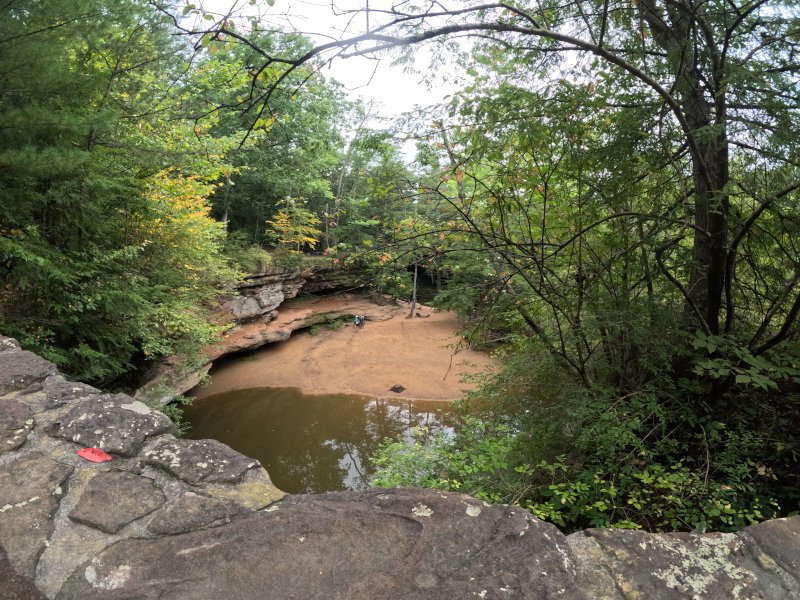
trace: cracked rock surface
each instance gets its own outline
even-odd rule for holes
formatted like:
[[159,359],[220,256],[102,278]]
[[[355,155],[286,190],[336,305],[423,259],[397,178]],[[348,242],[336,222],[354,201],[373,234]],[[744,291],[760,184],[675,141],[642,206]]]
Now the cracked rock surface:
[[56,367],[48,361],[28,351],[23,351],[8,344],[0,354],[0,372],[2,376],[0,380],[0,396],[16,391],[23,390],[44,380],[48,377],[57,373]]
[[0,467],[0,544],[5,550],[11,564],[22,575],[33,576],[39,555],[43,551],[51,533],[53,518],[63,494],[62,485],[74,468],[37,453],[18,458]]
[[51,436],[72,441],[88,447],[97,447],[107,452],[126,457],[135,456],[148,438],[166,433],[177,433],[174,425],[164,414],[152,410],[142,403],[122,394],[104,394],[81,401],[65,415],[47,425],[44,430]]
[[2,591],[0,591],[0,597],[3,600],[43,600],[45,597],[36,588],[32,581],[19,575],[12,567],[1,547],[0,549],[0,582],[2,582]]
[[411,598],[566,598],[577,600],[588,597],[573,583],[574,560],[563,536],[551,525],[538,521],[522,509],[488,505],[463,495],[415,489],[399,489],[292,497],[274,506],[272,510],[252,514],[223,527],[155,540],[128,540],[108,548],[82,572],[75,571],[65,585],[59,598],[105,599],[124,598],[192,598],[196,600],[262,598],[342,599]]
[[[124,394],[104,394],[88,385],[66,381],[51,363],[21,349],[15,340],[0,336],[0,600],[55,598],[72,572],[86,573],[93,560],[105,550],[129,538],[153,539],[219,526],[251,515],[284,496],[257,462],[215,441],[193,445],[174,437],[175,427],[167,417]],[[141,452],[155,441],[158,448],[177,450],[196,462],[179,469],[163,468]],[[99,447],[112,455],[111,462],[91,463],[75,453],[85,447]],[[203,460],[208,469],[197,465]]]
[[[570,543],[582,565],[582,580],[595,591],[594,597],[608,596],[616,590],[632,598],[684,599],[689,598],[800,598],[800,586],[797,579],[799,573],[781,568],[776,561],[768,557],[748,532],[755,528],[751,527],[740,533],[708,533],[704,534],[682,533],[654,534],[638,531],[592,529],[569,536]],[[796,530],[800,523],[800,518],[784,524]],[[604,578],[605,590],[601,593],[598,588]],[[587,573],[593,567],[594,573]]]
[[224,520],[229,521],[231,517],[248,511],[241,505],[233,501],[217,499],[192,492],[185,492],[173,501],[171,505],[161,512],[158,517],[152,520],[148,526],[148,532],[159,535],[169,535],[188,532],[202,528],[212,523]]
[[9,400],[3,403],[3,411],[0,415],[0,454],[19,448],[25,441],[29,432],[32,429],[34,421],[32,417],[32,412],[27,405],[17,401]]
[[209,439],[203,440],[190,440],[170,438],[159,440],[143,452],[148,464],[165,470],[181,480],[194,484],[202,482],[209,483],[234,483],[242,480],[246,471],[261,466],[258,461],[244,456],[218,441]]
[[148,514],[161,507],[165,502],[165,497],[162,491],[148,478],[124,471],[111,471],[99,474],[93,477],[82,493],[75,508],[69,513],[69,518],[75,521],[111,534],[115,533],[127,524]]

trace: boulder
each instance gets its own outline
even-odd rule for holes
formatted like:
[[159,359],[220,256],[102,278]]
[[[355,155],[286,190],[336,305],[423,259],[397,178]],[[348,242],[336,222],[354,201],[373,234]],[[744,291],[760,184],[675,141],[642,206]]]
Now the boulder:
[[8,351],[18,351],[22,349],[18,341],[12,338],[0,335],[0,353]]
[[186,440],[169,437],[160,439],[143,453],[147,464],[164,470],[176,477],[191,484],[206,483],[235,483],[242,480],[246,471],[261,466],[257,460],[248,458],[216,440]]
[[800,517],[796,516],[789,519],[777,519],[765,522],[749,527],[743,532],[744,536],[751,538],[762,551],[757,557],[760,563],[771,567],[773,562],[786,572],[793,574],[795,579],[800,580]]
[[262,309],[257,300],[251,296],[241,296],[232,299],[225,304],[225,308],[233,314],[237,321],[246,321],[256,318],[262,314]]
[[[57,368],[51,363],[31,352],[18,349],[9,341],[3,343],[4,351],[0,353],[0,372],[4,375],[0,380],[0,397],[12,392],[24,390],[37,383],[44,381],[47,377],[57,374]],[[11,338],[2,338],[8,340]]]
[[265,318],[269,319],[268,315],[274,315],[277,308],[287,299],[295,298],[306,282],[302,274],[293,272],[278,272],[251,276],[245,279],[238,287],[239,296],[227,299],[222,306],[223,311],[230,313],[237,322],[241,323],[260,318]]
[[208,373],[212,366],[212,361],[216,356],[209,356],[209,362],[199,366],[182,367],[174,363],[179,361],[163,361],[151,375],[151,379],[135,392],[134,398],[149,405],[160,406],[168,404],[178,396],[200,384]]
[[71,382],[66,380],[60,375],[47,377],[43,383],[43,391],[45,395],[45,401],[44,408],[48,410],[59,408],[76,402],[76,400],[101,394],[101,391],[89,385],[77,382]]
[[[642,600],[651,598],[680,600],[688,598],[711,600],[725,600],[733,598],[759,598],[763,599],[800,598],[800,587],[797,570],[786,570],[764,552],[747,532],[755,528],[750,528],[741,533],[681,533],[653,534],[641,531],[592,529],[570,535],[568,541],[579,565],[577,582],[595,598],[619,598]],[[793,528],[779,527],[784,539],[771,550],[778,555],[791,555],[790,562],[796,562],[800,541],[788,532]],[[799,517],[793,527],[796,532],[800,526]]]
[[524,510],[495,505],[490,506],[464,495],[409,489],[291,497],[265,511],[239,519],[223,527],[151,540],[127,540],[114,545],[74,572],[56,598],[71,600],[130,598],[151,599],[175,598],[240,600],[263,598],[311,600],[397,598],[431,599],[492,598],[589,598],[573,582],[575,570],[572,554],[562,535],[553,526],[537,520]]
[[45,428],[46,433],[54,437],[69,440],[84,446],[101,448],[107,452],[130,458],[138,453],[148,438],[167,433],[176,433],[176,427],[164,414],[152,410],[146,405],[123,394],[103,394],[79,402],[65,415],[50,422]]

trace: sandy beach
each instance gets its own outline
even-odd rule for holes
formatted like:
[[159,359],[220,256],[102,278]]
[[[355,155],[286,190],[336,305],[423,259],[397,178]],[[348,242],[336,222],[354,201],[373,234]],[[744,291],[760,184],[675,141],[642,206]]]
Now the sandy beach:
[[[260,387],[295,387],[307,394],[347,393],[373,397],[430,400],[454,400],[462,397],[465,390],[473,389],[474,384],[462,382],[465,376],[490,372],[496,365],[488,353],[472,351],[457,333],[464,326],[454,313],[435,311],[425,306],[418,306],[415,319],[407,319],[409,305],[378,306],[352,294],[289,303],[280,308],[276,326],[296,318],[305,311],[323,312],[330,311],[366,315],[367,320],[363,328],[356,328],[351,322],[334,331],[321,327],[315,335],[305,331],[294,333],[288,341],[273,344],[247,355],[226,360],[212,370],[210,383],[193,391],[192,395],[199,398],[237,389]],[[399,385],[405,388],[400,394],[389,389]]]

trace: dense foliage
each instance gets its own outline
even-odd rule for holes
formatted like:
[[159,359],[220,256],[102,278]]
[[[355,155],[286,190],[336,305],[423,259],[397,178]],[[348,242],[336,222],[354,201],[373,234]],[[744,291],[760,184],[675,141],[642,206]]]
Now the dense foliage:
[[136,2],[74,2],[10,2],[0,17],[0,109],[4,132],[0,144],[0,272],[2,279],[0,326],[5,334],[17,336],[25,346],[39,352],[82,380],[106,381],[128,370],[137,356],[158,355],[177,351],[181,342],[196,344],[211,339],[215,329],[202,318],[201,304],[235,276],[220,254],[223,229],[207,217],[207,200],[222,164],[223,139],[202,158],[193,148],[193,123],[178,111],[187,96],[178,83],[184,75],[188,53],[173,40],[164,18]]
[[483,391],[492,403],[452,440],[440,439],[413,449],[387,447],[382,484],[417,483],[472,492],[494,500],[517,501],[567,528],[604,524],[651,528],[728,528],[798,508],[798,332],[800,253],[797,243],[800,176],[797,151],[800,20],[795,3],[661,2],[635,3],[543,2],[431,4],[384,14],[378,30],[339,44],[355,54],[401,48],[456,34],[475,35],[470,59],[459,57],[472,80],[444,113],[424,126],[427,143],[419,157],[429,168],[413,212],[425,207],[426,221],[403,238],[415,241],[415,256],[447,272],[451,284],[441,302],[480,319],[485,339],[505,339],[503,375]]
[[[472,342],[497,345],[504,371],[483,386],[480,401],[465,404],[462,428],[452,437],[420,435],[417,445],[387,444],[381,454],[381,485],[413,484],[465,491],[492,501],[517,502],[566,529],[603,525],[657,529],[732,528],[800,508],[800,329],[800,197],[800,17],[796,0],[739,2],[695,0],[454,2],[428,0],[391,9],[369,7],[371,31],[315,48],[302,36],[266,30],[254,13],[214,13],[194,4],[112,0],[12,0],[0,18],[0,162],[0,328],[84,380],[110,381],[146,359],[200,346],[217,333],[205,318],[204,305],[238,277],[234,263],[257,270],[270,260],[296,267],[299,252],[323,251],[333,265],[358,266],[373,289],[414,298],[417,277],[425,277],[438,289],[437,304],[469,317]],[[318,72],[328,54],[408,53],[431,40],[444,42],[435,68],[457,72],[465,85],[448,106],[409,119],[419,142],[416,163],[407,166],[392,135],[370,129],[369,110],[345,100],[341,89]],[[454,37],[468,37],[467,47],[447,46]]]
[[[157,6],[140,0],[60,1],[11,0],[0,13],[0,165],[0,329],[51,360],[73,377],[109,386],[153,357],[191,353],[215,339],[220,331],[207,316],[218,294],[233,287],[243,268],[261,268],[269,261],[258,245],[267,241],[268,220],[275,214],[277,201],[287,195],[317,200],[330,197],[330,179],[341,139],[333,123],[346,108],[335,85],[317,77],[305,95],[273,95],[270,119],[242,100],[254,82],[280,76],[281,68],[252,73],[251,47],[200,33],[184,36],[179,25],[197,16],[178,5]],[[304,38],[289,35],[277,48],[309,48]],[[277,36],[261,32],[256,38],[260,44],[276,43]]]

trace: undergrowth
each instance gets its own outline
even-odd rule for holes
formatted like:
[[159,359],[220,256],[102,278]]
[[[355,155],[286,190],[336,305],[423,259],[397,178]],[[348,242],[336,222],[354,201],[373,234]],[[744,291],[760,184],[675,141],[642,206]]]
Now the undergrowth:
[[[800,423],[800,373],[787,352],[753,360],[742,347],[729,340],[695,338],[687,347],[680,371],[653,372],[638,388],[621,393],[619,387],[596,385],[590,389],[569,383],[565,373],[553,360],[524,353],[505,356],[506,369],[496,381],[484,388],[481,409],[464,402],[460,408],[460,424],[455,435],[416,430],[413,444],[395,441],[385,442],[374,462],[379,467],[372,483],[382,487],[409,485],[464,492],[491,503],[515,503],[568,532],[591,527],[619,527],[652,531],[697,530],[733,531],[766,519],[796,513],[800,507],[800,450],[795,434]],[[709,394],[716,384],[731,379],[715,399]]]

